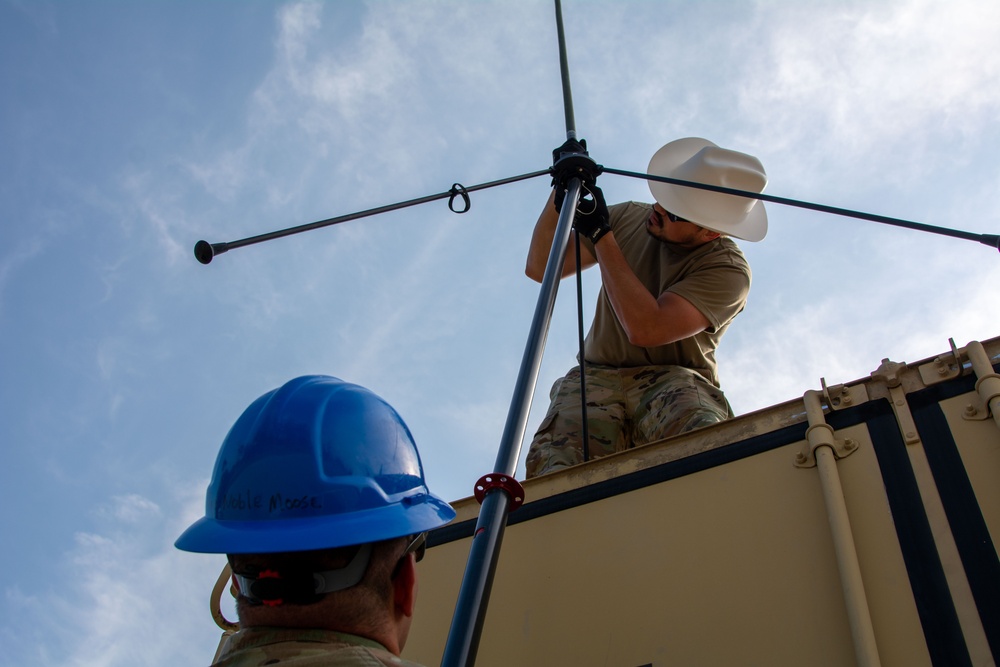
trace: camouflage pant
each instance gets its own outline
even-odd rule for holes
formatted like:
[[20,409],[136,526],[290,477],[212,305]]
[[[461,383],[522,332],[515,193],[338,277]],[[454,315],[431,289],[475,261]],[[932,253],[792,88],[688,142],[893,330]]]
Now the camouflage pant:
[[[590,458],[597,458],[668,437],[732,417],[733,413],[722,391],[698,373],[679,366],[649,366],[630,368],[614,368],[587,364],[586,370],[587,414]],[[555,382],[550,393],[551,404],[530,445],[526,465],[529,478],[583,462],[580,369],[574,366],[567,375]]]

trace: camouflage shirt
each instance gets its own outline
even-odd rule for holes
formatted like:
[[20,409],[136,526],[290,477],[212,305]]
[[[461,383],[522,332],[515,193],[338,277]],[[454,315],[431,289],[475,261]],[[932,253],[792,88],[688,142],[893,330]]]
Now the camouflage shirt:
[[327,630],[302,630],[275,628],[248,628],[233,634],[228,640],[218,660],[212,667],[257,667],[276,665],[291,667],[420,667],[420,665],[395,656],[379,643],[359,636]]

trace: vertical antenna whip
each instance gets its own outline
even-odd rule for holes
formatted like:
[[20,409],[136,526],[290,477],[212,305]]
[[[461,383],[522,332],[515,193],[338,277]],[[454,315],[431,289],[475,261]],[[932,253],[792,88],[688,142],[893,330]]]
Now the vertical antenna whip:
[[555,0],[555,5],[561,76],[567,139],[577,139],[573,106],[564,30],[560,0]]

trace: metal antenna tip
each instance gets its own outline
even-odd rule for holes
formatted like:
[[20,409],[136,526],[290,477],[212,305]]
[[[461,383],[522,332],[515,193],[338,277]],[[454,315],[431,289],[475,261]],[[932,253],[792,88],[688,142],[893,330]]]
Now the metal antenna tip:
[[194,255],[199,262],[206,265],[211,262],[215,254],[214,250],[211,244],[203,240],[199,240],[194,247]]

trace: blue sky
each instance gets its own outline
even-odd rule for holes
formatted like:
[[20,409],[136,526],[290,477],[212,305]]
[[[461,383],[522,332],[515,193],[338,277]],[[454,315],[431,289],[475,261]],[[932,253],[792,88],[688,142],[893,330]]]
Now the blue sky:
[[[552,2],[545,0],[505,2],[167,2],[0,0],[0,442],[5,460],[0,472],[3,589],[0,630],[6,664],[90,666],[208,664],[218,637],[205,604],[223,559],[174,551],[175,536],[203,511],[204,491],[221,438],[251,400],[297,375],[323,372],[371,387],[396,406],[417,437],[430,486],[447,499],[463,498],[493,465],[538,291],[522,272],[530,230],[549,189],[544,177],[473,194],[471,211],[457,216],[439,202],[229,252],[203,267],[191,255],[196,240],[227,241],[438,192],[544,169],[565,135]],[[564,6],[577,127],[599,164],[642,172],[655,149],[674,138],[697,135],[759,157],[770,175],[767,193],[982,233],[1000,233],[1000,50],[1000,4],[982,1],[878,0],[871,2],[607,2],[567,0]],[[770,234],[759,244],[742,244],[755,271],[750,303],[728,333],[719,354],[723,387],[739,414],[798,397],[808,389],[864,377],[885,357],[914,362],[970,340],[996,337],[1000,255],[983,245],[769,204]],[[574,285],[562,284],[529,425],[532,432],[545,410],[549,385],[573,363],[576,343]],[[600,179],[609,201],[650,198],[641,181],[606,175]],[[588,321],[600,278],[591,270],[583,279]]]

